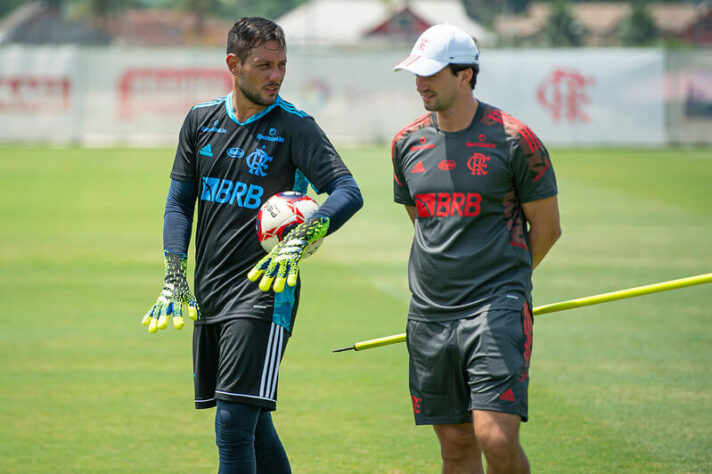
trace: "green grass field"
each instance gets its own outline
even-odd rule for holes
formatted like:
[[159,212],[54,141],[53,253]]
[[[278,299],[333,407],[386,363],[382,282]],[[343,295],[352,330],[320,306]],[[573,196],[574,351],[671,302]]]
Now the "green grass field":
[[[0,472],[216,472],[217,462],[212,411],[192,409],[191,327],[149,335],[139,322],[162,288],[162,219],[173,150],[1,147],[0,152],[0,388]],[[301,311],[281,369],[277,426],[296,473],[439,473],[439,450],[432,429],[413,426],[407,383],[407,354],[403,344],[365,351],[334,354],[330,350],[359,341],[403,332],[408,299],[406,264],[412,233],[405,211],[392,202],[391,164],[387,147],[341,150],[365,194],[365,208],[304,264]],[[534,472],[712,472],[712,285],[706,285],[536,317],[529,422],[522,427],[522,439]],[[535,274],[534,306],[712,271],[712,150],[634,150],[552,150],[559,183],[563,236]]]

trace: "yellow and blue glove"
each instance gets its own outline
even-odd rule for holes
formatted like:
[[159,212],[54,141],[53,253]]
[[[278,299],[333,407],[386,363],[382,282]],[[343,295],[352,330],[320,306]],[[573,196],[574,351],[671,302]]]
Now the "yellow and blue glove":
[[292,287],[296,285],[298,279],[299,265],[308,246],[326,235],[329,227],[329,217],[310,217],[292,230],[264,257],[256,264],[248,274],[249,281],[256,281],[264,273],[259,284],[260,290],[267,291],[272,287],[275,293],[279,293],[284,290],[285,282]]
[[200,311],[196,300],[189,288],[186,278],[187,262],[187,256],[165,250],[164,255],[165,271],[164,286],[157,301],[143,318],[142,324],[148,326],[149,333],[155,333],[159,329],[165,329],[168,324],[168,318],[173,315],[173,324],[176,329],[180,329],[184,326],[183,311],[183,305],[187,306],[188,316],[195,321],[199,319]]

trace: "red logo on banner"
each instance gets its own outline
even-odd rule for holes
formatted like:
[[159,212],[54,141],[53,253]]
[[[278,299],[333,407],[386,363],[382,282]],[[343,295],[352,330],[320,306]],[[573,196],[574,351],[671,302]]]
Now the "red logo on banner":
[[128,118],[141,115],[182,115],[193,106],[202,101],[210,100],[223,95],[232,88],[232,82],[229,73],[222,69],[192,69],[147,68],[143,69],[127,69],[119,80],[119,109],[121,118]]
[[591,101],[585,90],[596,81],[593,77],[586,77],[576,70],[560,68],[556,69],[543,79],[538,88],[538,99],[541,105],[551,113],[555,122],[559,122],[564,117],[570,124],[577,121],[588,122],[590,117],[584,112],[584,106]]
[[4,111],[26,113],[61,113],[69,111],[71,100],[71,80],[66,77],[59,77],[55,78],[34,76],[0,76],[0,110]]

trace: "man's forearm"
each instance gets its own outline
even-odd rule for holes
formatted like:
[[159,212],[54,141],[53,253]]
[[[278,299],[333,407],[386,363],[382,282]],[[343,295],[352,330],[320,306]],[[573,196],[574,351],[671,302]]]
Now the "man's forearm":
[[536,268],[546,255],[561,235],[561,228],[558,226],[541,226],[541,228],[534,226],[529,230],[530,247],[532,258],[533,268]]
[[529,246],[532,257],[533,268],[536,268],[546,255],[551,248],[561,235],[560,219],[557,200],[556,196],[543,199],[524,203],[522,205],[525,217],[529,225]]
[[347,175],[338,177],[328,184],[324,190],[329,196],[316,212],[314,216],[325,217],[329,218],[330,222],[328,233],[329,235],[339,228],[363,206],[363,199],[359,189],[355,181],[351,175]]
[[164,224],[163,235],[164,249],[179,254],[187,254],[190,238],[194,209],[197,193],[195,184],[191,182],[172,180],[168,195],[164,217]]

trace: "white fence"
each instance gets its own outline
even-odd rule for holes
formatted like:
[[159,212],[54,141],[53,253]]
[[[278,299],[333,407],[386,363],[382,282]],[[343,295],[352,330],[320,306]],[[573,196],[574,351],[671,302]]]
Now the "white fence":
[[[686,53],[671,57],[656,49],[572,49],[568,50],[491,50],[482,53],[481,70],[475,96],[499,107],[531,126],[546,144],[572,146],[595,145],[633,145],[658,146],[673,143],[712,143],[712,62],[709,54]],[[193,104],[225,95],[232,87],[221,50],[175,49],[150,49],[4,46],[0,50],[0,142],[54,142],[93,145],[129,144],[133,145],[174,144],[184,116]],[[387,142],[401,128],[423,112],[412,74],[406,72],[392,73],[392,66],[408,54],[408,50],[386,51],[303,50],[289,48],[287,76],[280,95],[316,118],[335,143]]]

